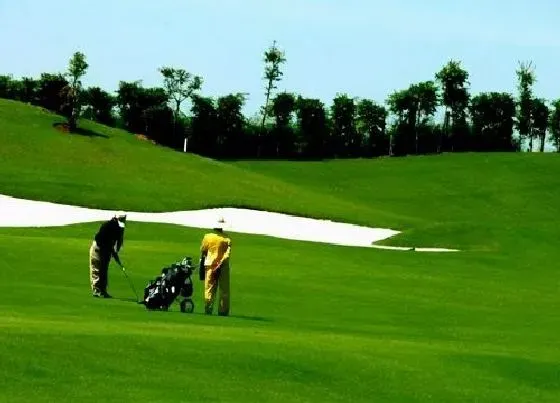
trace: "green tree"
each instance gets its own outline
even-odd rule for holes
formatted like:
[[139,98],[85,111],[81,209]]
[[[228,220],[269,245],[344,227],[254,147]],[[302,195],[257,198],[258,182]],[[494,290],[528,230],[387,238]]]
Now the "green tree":
[[298,96],[296,110],[298,122],[298,128],[300,132],[300,136],[304,144],[303,153],[305,157],[314,159],[323,158],[327,155],[326,148],[328,140],[327,119],[324,104],[318,99],[302,98],[304,97]]
[[381,106],[370,100],[366,99],[362,99],[357,104],[357,130],[362,139],[362,141],[365,145],[365,154],[369,156],[379,156],[389,153],[389,142],[386,133],[386,122],[388,113],[385,107]]
[[81,80],[86,73],[89,66],[83,53],[79,52],[75,52],[70,60],[66,75],[70,80],[67,86],[63,89],[65,104],[67,108],[67,117],[70,132],[75,131],[81,108],[80,101],[81,98],[82,84]]
[[296,98],[292,93],[282,92],[275,97],[272,102],[272,109],[275,120],[275,126],[273,132],[273,136],[275,141],[274,148],[275,148],[274,153],[276,157],[290,157],[294,156],[295,150],[295,143],[296,139],[294,130],[292,126],[292,121],[294,113],[296,109]]
[[23,77],[21,81],[21,89],[20,100],[23,102],[28,102],[33,104],[37,103],[37,94],[39,85],[38,81],[32,78],[28,77]]
[[194,95],[192,99],[192,104],[191,111],[192,115],[191,126],[191,137],[189,140],[189,149],[198,154],[206,156],[212,156],[216,155],[216,149],[218,141],[217,134],[217,111],[213,98]]
[[416,110],[415,137],[415,153],[419,154],[419,146],[420,130],[427,126],[428,123],[435,113],[438,103],[438,91],[434,81],[425,81],[417,84],[413,84],[409,89],[412,93],[412,97],[415,103],[414,109]]
[[331,142],[333,149],[334,155],[348,157],[346,156],[354,157],[358,156],[362,145],[355,124],[356,107],[353,99],[344,94],[339,94],[334,98],[331,110],[332,127]]
[[112,111],[114,106],[116,105],[116,99],[112,95],[98,87],[91,87],[84,91],[83,92],[83,103],[86,107],[84,111],[84,116],[103,124],[111,126],[114,125],[115,121]]
[[407,89],[396,91],[390,95],[387,102],[390,110],[397,118],[394,129],[395,137],[395,150],[397,154],[401,154],[418,153],[420,145],[420,134],[422,127],[426,125],[435,113],[438,102],[438,96],[437,89],[433,81],[425,81],[419,83],[410,85]]
[[491,92],[489,93],[482,93],[474,97],[471,102],[471,113],[473,128],[473,138],[474,136],[477,151],[515,151],[518,147],[513,138],[514,120],[516,112],[516,106],[514,98],[508,93]]
[[548,126],[550,111],[544,99],[537,98],[533,99],[532,112],[532,137],[539,139],[540,142],[539,147],[539,152],[544,152],[546,138]]
[[0,98],[10,99],[15,100],[21,100],[21,95],[23,91],[23,85],[21,81],[14,79],[12,75],[0,75]]
[[549,121],[549,128],[551,135],[551,141],[556,148],[557,152],[560,152],[560,99],[559,99],[552,102],[552,110],[550,114]]
[[62,74],[42,73],[38,82],[37,95],[37,102],[42,107],[56,113],[63,113],[64,115],[68,115],[67,111],[68,107],[63,98],[64,90],[69,84],[65,77]]
[[124,82],[120,81],[117,93],[117,102],[120,112],[120,116],[124,126],[129,131],[135,133],[143,133],[150,137],[150,127],[154,128],[158,127],[158,133],[161,133],[163,127],[167,127],[163,124],[153,122],[156,116],[168,118],[168,114],[166,110],[168,99],[164,89],[156,87],[154,88],[144,88],[140,81],[130,82]]
[[536,80],[534,69],[531,62],[520,62],[516,74],[518,78],[518,87],[519,95],[518,102],[517,125],[521,143],[529,139],[529,150],[532,151],[533,145],[532,115],[533,107],[533,93],[532,95],[533,86]]
[[11,91],[11,87],[13,79],[12,75],[0,75],[0,98],[8,99],[12,99]]
[[177,125],[181,112],[181,105],[185,100],[192,99],[192,97],[197,91],[201,89],[204,80],[199,76],[190,73],[183,69],[168,67],[163,67],[158,70],[163,75],[164,84],[164,88],[169,101],[174,103],[174,133],[176,136]]
[[415,108],[415,104],[410,91],[407,89],[395,91],[388,97],[387,102],[390,113],[396,117],[390,131],[391,133],[389,155],[405,155],[413,152],[414,137],[416,117],[417,112]]
[[238,158],[244,155],[244,133],[245,119],[242,113],[242,109],[244,105],[247,95],[244,93],[236,93],[218,98],[216,111],[217,117],[218,144],[219,156],[233,158]]
[[[451,150],[460,149],[464,150],[467,148],[466,139],[468,132],[468,127],[466,121],[466,117],[470,98],[468,86],[469,73],[461,67],[460,61],[450,60],[440,71],[435,74],[436,81],[438,82],[442,91],[442,103],[445,108],[445,113],[444,130],[451,143]],[[439,140],[436,152],[440,152],[443,145]]]
[[276,83],[280,81],[284,73],[280,69],[282,64],[286,62],[285,53],[277,48],[275,40],[271,47],[265,51],[264,55],[265,69],[264,78],[266,82],[265,93],[265,103],[262,109],[262,113],[261,130],[264,130],[265,122],[270,113],[269,108],[269,103],[273,90],[277,88]]

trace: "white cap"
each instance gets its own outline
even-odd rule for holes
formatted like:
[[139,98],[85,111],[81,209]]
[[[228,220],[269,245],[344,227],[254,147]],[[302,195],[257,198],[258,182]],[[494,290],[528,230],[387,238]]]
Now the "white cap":
[[224,218],[223,217],[219,217],[216,221],[213,227],[213,228],[218,229],[224,229],[226,222]]
[[120,211],[115,213],[114,217],[117,218],[117,221],[119,225],[119,227],[124,228],[125,228],[125,224],[126,222],[127,216],[126,212],[122,211]]

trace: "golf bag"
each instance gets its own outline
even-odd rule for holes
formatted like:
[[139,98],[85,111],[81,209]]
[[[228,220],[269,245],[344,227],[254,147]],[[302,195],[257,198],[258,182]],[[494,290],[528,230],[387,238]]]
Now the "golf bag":
[[191,298],[193,293],[193,285],[191,277],[195,268],[192,264],[192,259],[186,256],[184,259],[169,266],[163,268],[160,275],[148,283],[144,290],[144,298],[142,302],[148,310],[162,310],[167,311],[176,298],[180,296],[182,297],[180,304],[181,312],[191,313],[194,309],[194,304]]

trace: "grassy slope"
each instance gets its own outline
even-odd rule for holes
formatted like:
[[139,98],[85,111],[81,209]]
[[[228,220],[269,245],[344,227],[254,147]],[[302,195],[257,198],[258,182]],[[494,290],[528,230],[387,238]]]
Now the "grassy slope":
[[[328,194],[314,192],[219,162],[154,146],[120,130],[112,129],[86,121],[80,123],[83,128],[97,134],[97,136],[69,135],[61,133],[52,128],[53,123],[61,121],[58,116],[12,101],[0,100],[0,192],[15,196],[113,209],[165,211],[220,206],[248,206],[254,208],[342,218],[350,216],[372,218],[368,206],[348,200],[338,199]],[[376,212],[379,217],[392,216],[390,212]],[[315,211],[317,205],[322,207]]]
[[[240,163],[233,166],[155,148],[123,133],[86,123],[86,127],[108,134],[109,139],[62,135],[49,129],[55,117],[18,104],[0,101],[0,193],[85,204],[112,208],[121,207],[145,210],[196,207],[227,202],[325,215],[356,221],[410,229],[400,242],[467,246],[471,252],[451,255],[426,255],[346,248],[235,235],[233,318],[228,319],[176,313],[146,313],[140,306],[120,300],[99,301],[89,298],[86,254],[95,224],[52,229],[0,229],[0,373],[0,401],[219,401],[307,401],[458,402],[467,401],[556,402],[560,394],[558,273],[553,263],[560,257],[556,246],[559,198],[557,159],[552,156],[467,155],[368,161],[346,161],[323,163]],[[166,263],[197,250],[201,232],[176,227],[131,223],[123,256],[138,289]],[[111,290],[118,298],[132,295],[116,268],[111,268]],[[213,191],[217,178],[230,175],[229,195]],[[201,170],[216,165],[218,172],[200,182]],[[200,309],[201,286],[197,281],[197,313]],[[133,176],[149,160],[153,167]],[[50,150],[37,157],[34,150]]]
[[309,189],[370,206],[373,211],[390,211],[399,217],[413,217],[418,221],[398,223],[407,233],[386,242],[393,244],[437,245],[463,248],[482,251],[521,252],[522,246],[534,247],[540,254],[549,240],[556,237],[560,204],[560,161],[558,154],[455,154],[437,156],[390,159],[339,161],[305,163],[289,162],[239,162],[236,166],[247,169]]

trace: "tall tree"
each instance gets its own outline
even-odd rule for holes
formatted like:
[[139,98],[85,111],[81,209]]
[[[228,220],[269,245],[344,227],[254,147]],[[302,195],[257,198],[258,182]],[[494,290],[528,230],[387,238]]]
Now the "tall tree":
[[546,138],[550,111],[544,99],[537,98],[532,101],[532,136],[540,140],[539,149],[540,152],[544,152]]
[[[154,124],[154,116],[169,116],[165,110],[167,106],[168,99],[164,89],[156,87],[154,88],[144,88],[139,80],[134,82],[120,82],[117,94],[117,104],[120,110],[121,118],[125,128],[129,131],[135,133],[143,133],[148,136],[150,135],[150,127],[156,127],[160,128],[165,126]],[[150,119],[150,124],[147,123]]]
[[64,97],[68,112],[67,116],[68,120],[69,129],[71,132],[76,129],[81,107],[80,102],[80,97],[82,89],[82,84],[81,80],[86,73],[89,66],[85,56],[82,52],[75,52],[69,62],[68,70],[66,75],[70,80],[68,84],[64,89]]
[[395,150],[397,154],[401,154],[418,153],[420,145],[420,135],[421,127],[427,124],[435,112],[438,101],[438,96],[437,89],[433,81],[426,81],[410,85],[407,89],[393,92],[389,97],[387,102],[390,110],[398,118],[394,129],[395,135]]
[[37,97],[38,104],[44,108],[56,113],[62,113],[66,115],[69,113],[64,113],[64,107],[63,91],[69,84],[65,77],[62,74],[42,73],[38,82]]
[[293,115],[296,109],[296,99],[294,95],[286,92],[281,92],[273,100],[272,109],[275,120],[275,127],[273,132],[275,141],[275,157],[290,157],[294,155],[295,151],[295,133],[292,126],[291,126]]
[[[440,71],[435,74],[436,81],[439,83],[442,91],[442,103],[445,108],[445,118],[444,127],[446,131],[446,135],[450,138],[452,150],[466,148],[466,138],[468,131],[466,120],[467,111],[470,97],[468,86],[469,73],[461,67],[460,61],[450,60]],[[440,140],[437,151],[440,152],[443,145]]]
[[112,95],[98,87],[91,87],[83,92],[83,102],[86,106],[84,113],[85,116],[98,122],[110,126],[114,124],[113,108],[116,104],[116,100]]
[[324,158],[327,155],[326,148],[328,140],[327,119],[324,104],[318,99],[310,99],[299,96],[297,100],[297,107],[296,111],[298,120],[298,127],[300,132],[300,136],[304,143],[304,148],[303,152],[305,157],[316,159]]
[[183,69],[168,67],[162,67],[159,70],[163,77],[164,81],[164,88],[170,102],[174,102],[174,131],[176,131],[177,126],[177,122],[180,116],[181,110],[181,104],[186,100],[191,99],[195,92],[201,89],[203,82],[201,77],[190,73]]
[[560,152],[560,98],[552,103],[552,110],[550,114],[549,123],[549,127],[551,135],[551,141],[556,148],[556,152]]
[[533,86],[536,80],[535,74],[532,62],[520,62],[516,74],[518,78],[518,87],[519,95],[518,102],[517,125],[521,143],[529,138],[529,150],[532,151],[533,145],[532,117],[533,103],[533,93],[532,95]]
[[415,103],[408,89],[395,91],[388,97],[387,102],[390,111],[396,118],[391,130],[391,134],[389,155],[404,155],[412,153],[414,148],[414,137],[417,111],[415,108]]
[[13,99],[13,97],[11,94],[11,88],[13,79],[12,75],[0,75],[0,98],[9,99]]
[[362,145],[356,129],[355,123],[356,107],[353,99],[344,94],[339,94],[334,98],[331,110],[332,127],[331,142],[333,149],[334,155],[340,156],[358,157]]
[[28,102],[33,104],[37,102],[37,94],[39,83],[38,81],[32,78],[28,77],[23,77],[21,81],[21,89],[20,100],[23,102]]
[[412,107],[416,112],[415,135],[415,153],[419,154],[419,134],[421,126],[425,126],[435,113],[438,103],[438,92],[434,82],[432,81],[425,81],[417,84],[413,84],[409,89],[411,93],[411,97],[416,104]]
[[242,109],[246,99],[246,94],[242,93],[236,93],[218,98],[216,111],[217,117],[218,145],[219,155],[223,157],[238,158],[243,156],[244,150],[244,145],[243,143],[245,119],[242,113]]
[[388,153],[389,140],[386,135],[386,127],[387,111],[384,106],[379,105],[372,101],[367,99],[361,99],[357,105],[357,129],[359,134],[363,140],[362,140],[365,145],[365,154],[369,156],[380,156]]
[[130,132],[137,133],[142,133],[142,111],[139,104],[140,94],[142,90],[141,81],[138,80],[133,82],[127,82],[123,81],[119,82],[116,99],[119,110],[122,127]]
[[516,110],[515,101],[511,95],[507,93],[491,92],[489,93],[482,93],[474,97],[471,102],[471,112],[473,128],[473,136],[476,142],[477,147],[477,151],[515,151],[517,147],[514,141],[513,136],[514,121]]
[[261,130],[264,130],[264,127],[266,119],[269,115],[269,103],[273,90],[277,88],[276,83],[280,81],[284,73],[280,69],[282,64],[286,62],[285,53],[277,48],[275,40],[271,47],[264,52],[265,71],[264,78],[266,82],[265,93],[265,103],[262,109],[262,115]]
[[191,128],[192,133],[189,142],[189,146],[191,151],[206,156],[215,156],[217,144],[217,130],[216,126],[217,116],[217,112],[214,100],[212,98],[194,95],[192,99],[192,104],[191,111],[192,115]]

